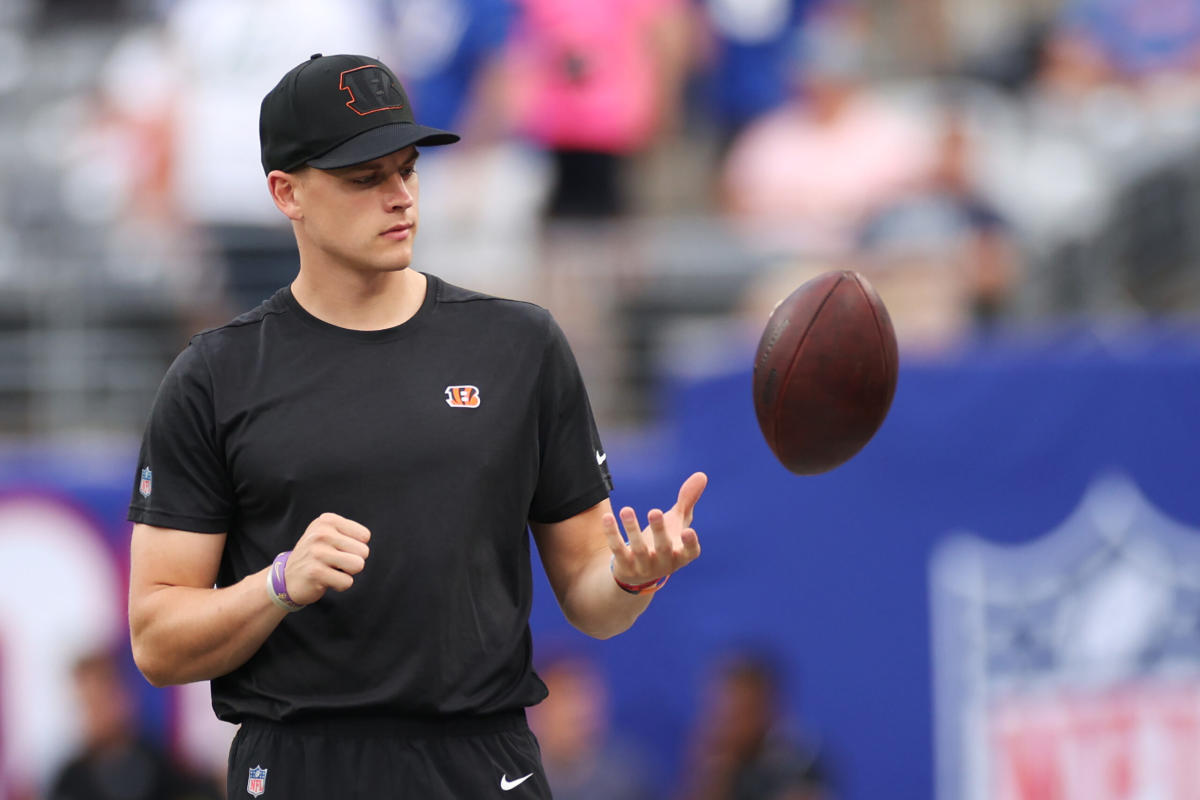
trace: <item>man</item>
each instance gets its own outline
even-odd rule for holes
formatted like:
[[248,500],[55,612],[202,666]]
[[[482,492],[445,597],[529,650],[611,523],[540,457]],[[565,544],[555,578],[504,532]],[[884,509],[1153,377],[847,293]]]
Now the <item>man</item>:
[[750,649],[733,652],[716,664],[706,696],[701,703],[689,755],[684,766],[683,800],[828,800],[834,796],[826,755],[813,743],[804,738],[782,711],[787,705],[780,668],[771,655]]
[[136,664],[155,686],[210,679],[217,716],[242,725],[230,753],[228,795],[283,798],[551,796],[523,710],[544,698],[546,689],[531,669],[529,525],[551,585],[568,620],[590,636],[609,637],[628,628],[670,574],[699,556],[699,542],[689,523],[707,478],[699,472],[686,479],[672,509],[650,511],[645,531],[631,508],[612,514],[606,458],[573,357],[559,328],[542,308],[468,292],[410,268],[418,223],[417,146],[450,144],[456,135],[416,124],[403,89],[390,70],[365,56],[315,56],[290,71],[262,102],[259,136],[269,192],[296,234],[301,266],[296,280],[256,309],[219,328],[196,335],[165,376],[145,432],[131,506],[130,626]]
[[158,746],[143,736],[136,723],[136,703],[128,687],[116,652],[105,648],[85,653],[74,662],[71,675],[79,710],[78,727],[82,741],[73,756],[57,770],[46,796],[48,800],[216,800],[221,794],[215,782],[192,774],[175,762]]
[[548,656],[539,654],[537,672],[548,688],[549,696],[545,701],[530,709],[529,720],[540,745],[543,765],[556,800],[647,800],[655,796],[640,753],[612,724],[607,677],[598,664],[582,651],[560,650]]

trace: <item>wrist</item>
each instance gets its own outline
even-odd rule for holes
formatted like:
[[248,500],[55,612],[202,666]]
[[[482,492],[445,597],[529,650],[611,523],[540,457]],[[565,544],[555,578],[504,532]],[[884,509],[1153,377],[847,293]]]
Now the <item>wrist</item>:
[[615,571],[615,558],[610,560],[610,571],[614,581],[620,589],[627,593],[637,595],[650,594],[661,588],[667,581],[670,576],[669,573],[659,578],[643,583],[635,584],[627,583],[616,576]]
[[277,555],[268,571],[267,578],[267,587],[272,603],[278,607],[290,613],[300,610],[305,606],[294,601],[288,593],[286,584],[285,575],[287,561],[291,553],[290,549]]

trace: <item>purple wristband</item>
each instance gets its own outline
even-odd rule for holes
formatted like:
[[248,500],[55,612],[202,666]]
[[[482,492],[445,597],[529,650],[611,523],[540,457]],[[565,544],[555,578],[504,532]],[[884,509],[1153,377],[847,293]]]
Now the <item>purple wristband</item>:
[[290,612],[297,611],[305,607],[295,602],[288,594],[285,579],[285,569],[291,550],[282,552],[276,556],[268,574],[268,591],[274,604]]

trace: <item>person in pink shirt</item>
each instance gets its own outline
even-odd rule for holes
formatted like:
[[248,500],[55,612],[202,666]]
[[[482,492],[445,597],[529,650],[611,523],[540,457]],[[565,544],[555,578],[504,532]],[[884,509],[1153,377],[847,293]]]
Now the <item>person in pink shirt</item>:
[[554,158],[555,178],[547,213],[552,217],[609,217],[628,209],[620,171],[628,157],[649,146],[677,105],[685,58],[685,5],[679,0],[519,0],[520,14],[513,34],[511,58],[515,113],[520,131]]
[[735,141],[722,168],[720,197],[727,213],[759,234],[778,234],[781,243],[805,253],[822,256],[840,255],[852,245],[854,231],[862,218],[873,209],[919,183],[930,170],[937,147],[928,125],[881,100],[866,84],[863,46],[853,18],[835,5],[835,11],[813,27],[805,38],[802,89],[792,101],[752,122]]

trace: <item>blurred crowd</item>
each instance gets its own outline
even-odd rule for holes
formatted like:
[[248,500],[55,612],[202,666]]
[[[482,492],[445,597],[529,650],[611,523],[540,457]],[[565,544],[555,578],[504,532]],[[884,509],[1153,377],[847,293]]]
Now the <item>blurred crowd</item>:
[[[693,698],[695,712],[680,749],[679,765],[663,765],[613,720],[609,675],[592,655],[580,649],[552,647],[538,659],[537,670],[549,690],[549,698],[530,710],[530,724],[538,738],[547,777],[556,800],[649,800],[660,796],[680,800],[837,800],[836,777],[818,736],[807,728],[783,676],[789,671],[774,653],[760,647],[733,647],[713,657]],[[6,786],[0,795],[19,800],[218,800],[225,798],[223,758],[202,765],[182,757],[140,722],[136,671],[123,647],[83,652],[71,668],[73,703],[78,719],[78,742],[61,763],[50,765],[44,788]]]
[[[1200,0],[1062,0],[1012,4],[989,0],[753,0],[155,0],[12,0],[0,15],[0,135],[4,140],[0,278],[34,306],[58,273],[87,297],[77,307],[109,303],[118,319],[154,305],[171,331],[158,339],[176,350],[193,330],[249,308],[290,279],[297,265],[290,233],[266,196],[256,150],[258,101],[283,72],[315,51],[376,54],[402,75],[420,120],[463,133],[463,143],[422,158],[422,238],[416,266],[487,291],[541,301],[560,317],[596,390],[597,411],[608,422],[644,416],[649,406],[620,392],[647,388],[664,359],[692,364],[739,357],[774,303],[809,275],[835,268],[858,268],[873,280],[891,310],[906,353],[934,353],[993,326],[1074,316],[1193,313],[1198,306],[1200,249],[1188,223],[1197,200],[1200,118]],[[38,323],[27,307],[5,309],[18,325]]]
[[[47,800],[222,800],[225,795],[223,781],[185,763],[139,725],[137,696],[130,680],[130,660],[125,647],[116,650],[104,649],[84,653],[76,660],[71,672],[73,693],[79,726],[78,745],[63,764],[54,765],[47,791],[39,795]],[[25,792],[11,791],[12,800],[24,800]]]
[[537,670],[549,690],[549,698],[530,710],[530,725],[538,737],[547,776],[556,800],[648,800],[656,796],[681,800],[836,800],[836,780],[818,737],[804,726],[803,717],[783,677],[787,671],[774,653],[761,647],[735,646],[713,657],[694,699],[695,714],[680,746],[681,756],[676,775],[648,757],[648,750],[613,723],[606,675],[599,663],[580,650],[554,651],[538,660]]

